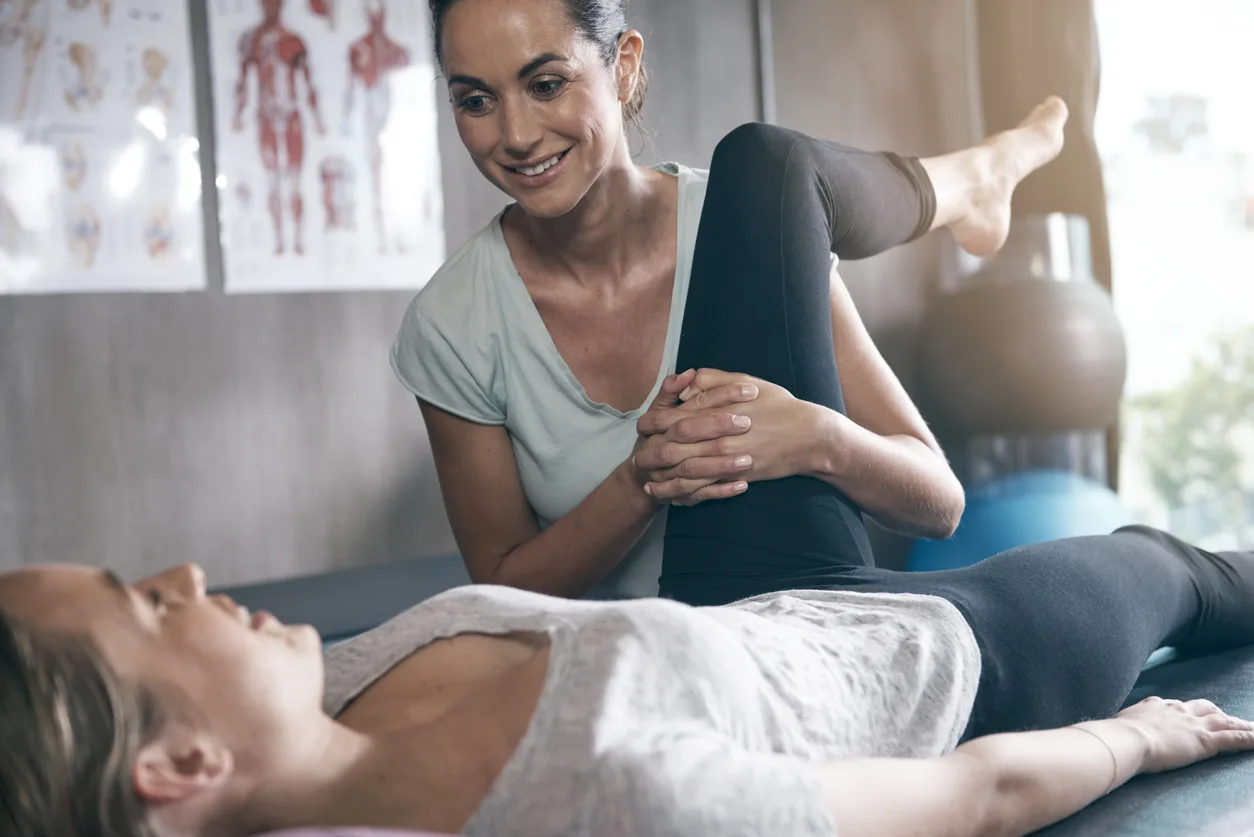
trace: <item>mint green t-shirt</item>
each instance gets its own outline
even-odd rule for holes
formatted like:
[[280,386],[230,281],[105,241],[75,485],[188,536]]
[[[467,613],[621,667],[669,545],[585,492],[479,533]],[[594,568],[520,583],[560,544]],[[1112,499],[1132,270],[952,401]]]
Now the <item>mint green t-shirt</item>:
[[[506,427],[515,454],[523,490],[542,527],[546,528],[569,512],[629,456],[636,440],[636,420],[645,412],[666,376],[674,372],[694,250],[707,182],[707,172],[667,163],[658,169],[678,177],[677,261],[666,341],[654,387],[639,408],[625,413],[591,399],[560,355],[509,254],[498,216],[466,243],[440,269],[409,305],[390,354],[393,369],[404,386],[419,398],[468,421]],[[665,520],[665,512],[658,516],[614,571],[588,596],[598,598],[631,598],[657,595]]]

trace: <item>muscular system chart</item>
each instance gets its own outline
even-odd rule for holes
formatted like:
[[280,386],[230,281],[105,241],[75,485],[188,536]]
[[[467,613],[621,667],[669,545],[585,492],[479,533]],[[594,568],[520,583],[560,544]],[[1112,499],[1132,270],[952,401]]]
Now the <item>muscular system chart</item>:
[[427,4],[421,0],[209,0],[210,42],[213,66],[220,224],[227,292],[306,291],[420,287],[444,260],[443,206],[436,129],[435,71],[426,19]]

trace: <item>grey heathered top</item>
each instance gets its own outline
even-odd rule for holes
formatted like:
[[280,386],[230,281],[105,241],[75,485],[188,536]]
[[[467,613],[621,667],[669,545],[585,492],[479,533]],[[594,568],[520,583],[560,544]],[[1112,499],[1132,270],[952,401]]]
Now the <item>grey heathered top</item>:
[[379,628],[327,651],[325,709],[333,716],[404,658],[435,640],[464,633],[544,632],[551,639],[549,670],[529,729],[463,833],[485,837],[772,835],[835,835],[836,828],[808,762],[864,756],[924,757],[941,754],[955,747],[970,714],[980,673],[979,651],[970,628],[950,602],[927,596],[813,590],[765,595],[720,608],[694,608],[658,599],[603,603],[554,599],[509,588],[472,585],[427,600]]

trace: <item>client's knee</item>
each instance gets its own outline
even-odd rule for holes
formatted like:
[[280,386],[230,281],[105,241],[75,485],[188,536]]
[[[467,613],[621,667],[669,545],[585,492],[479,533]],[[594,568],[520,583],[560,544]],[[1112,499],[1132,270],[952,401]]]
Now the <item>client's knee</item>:
[[791,151],[802,136],[792,131],[765,123],[753,122],[740,125],[722,138],[716,147],[711,166],[731,166],[756,171],[772,168],[772,164],[780,166],[785,164]]

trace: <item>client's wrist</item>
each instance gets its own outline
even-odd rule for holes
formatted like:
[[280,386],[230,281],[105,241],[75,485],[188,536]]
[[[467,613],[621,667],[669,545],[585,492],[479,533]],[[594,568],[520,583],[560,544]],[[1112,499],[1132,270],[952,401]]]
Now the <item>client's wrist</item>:
[[1073,724],[1072,728],[1098,738],[1110,750],[1110,755],[1117,767],[1117,773],[1112,783],[1113,787],[1118,787],[1143,772],[1149,752],[1150,738],[1146,732],[1133,721],[1121,718],[1112,718]]

